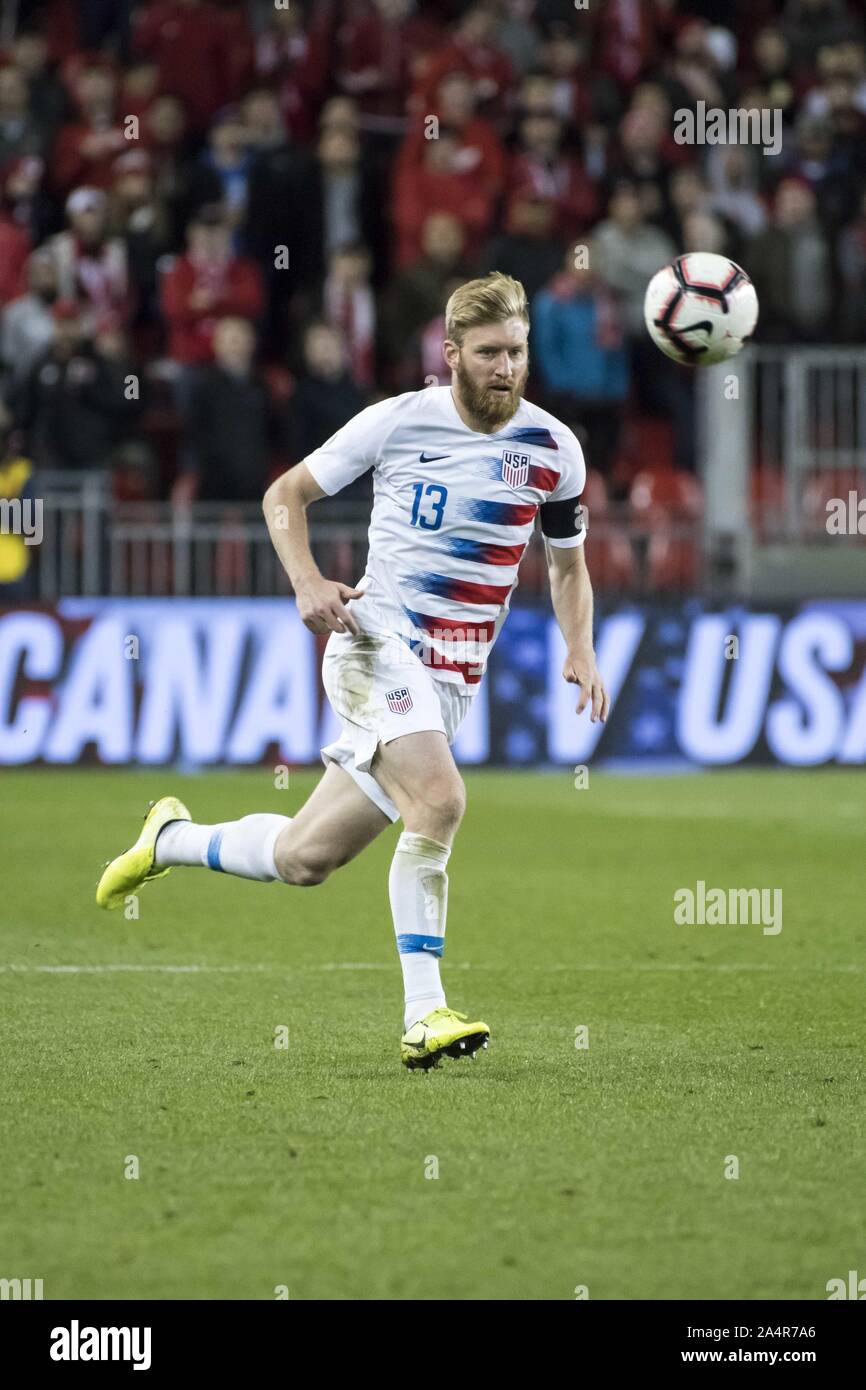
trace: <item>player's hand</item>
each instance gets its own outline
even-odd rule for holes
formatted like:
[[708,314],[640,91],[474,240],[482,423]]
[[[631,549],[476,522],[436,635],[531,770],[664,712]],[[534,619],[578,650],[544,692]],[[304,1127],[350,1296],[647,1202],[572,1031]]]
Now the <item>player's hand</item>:
[[575,710],[578,714],[582,713],[591,699],[591,722],[606,722],[610,705],[610,701],[597,667],[592,647],[585,647],[568,654],[563,669],[563,677],[567,682],[576,683],[580,688],[580,698]]
[[330,581],[320,576],[302,584],[296,591],[296,602],[302,621],[312,632],[320,634],[333,631],[342,633],[348,631],[358,636],[361,631],[357,621],[344,605],[344,601],[363,597],[364,591],[356,589],[338,581]]

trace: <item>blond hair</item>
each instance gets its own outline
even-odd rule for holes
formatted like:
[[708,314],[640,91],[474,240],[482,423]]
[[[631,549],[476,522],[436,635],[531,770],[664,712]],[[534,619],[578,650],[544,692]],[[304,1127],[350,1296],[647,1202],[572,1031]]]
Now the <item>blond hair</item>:
[[461,347],[466,332],[473,327],[504,322],[513,317],[522,318],[529,330],[529,308],[526,293],[521,282],[501,272],[491,272],[484,277],[471,280],[462,285],[452,293],[445,307],[446,337]]

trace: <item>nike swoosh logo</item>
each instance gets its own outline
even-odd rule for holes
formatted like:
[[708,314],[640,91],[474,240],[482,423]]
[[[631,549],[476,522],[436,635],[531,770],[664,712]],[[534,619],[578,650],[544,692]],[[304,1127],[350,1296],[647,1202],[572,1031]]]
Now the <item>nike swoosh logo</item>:
[[420,461],[423,463],[439,460],[450,457],[450,455],[430,456],[426,456],[423,451],[420,455]]
[[441,948],[438,946],[432,946],[425,944],[422,945],[422,950],[427,951],[437,951]]

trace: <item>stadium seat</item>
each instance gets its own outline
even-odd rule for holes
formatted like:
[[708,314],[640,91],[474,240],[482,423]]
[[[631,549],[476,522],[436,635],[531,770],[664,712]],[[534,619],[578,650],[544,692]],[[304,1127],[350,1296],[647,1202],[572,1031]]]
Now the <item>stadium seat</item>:
[[632,482],[629,504],[633,521],[646,526],[643,550],[645,583],[650,589],[680,591],[695,584],[698,573],[698,525],[703,513],[703,496],[700,484],[693,476],[669,468],[647,469],[638,473]]
[[642,469],[633,480],[630,492],[629,502],[632,513],[636,518],[659,515],[681,520],[696,520],[701,517],[703,509],[703,495],[701,485],[695,477],[668,467]]
[[751,522],[760,539],[767,539],[779,533],[784,528],[786,493],[784,473],[779,469],[758,468],[751,472],[749,491],[749,513]]
[[601,589],[626,589],[630,584],[634,574],[634,555],[626,532],[611,516],[611,507],[607,484],[603,475],[598,470],[589,470],[582,498],[588,514],[588,530],[586,544],[586,558],[595,584]]

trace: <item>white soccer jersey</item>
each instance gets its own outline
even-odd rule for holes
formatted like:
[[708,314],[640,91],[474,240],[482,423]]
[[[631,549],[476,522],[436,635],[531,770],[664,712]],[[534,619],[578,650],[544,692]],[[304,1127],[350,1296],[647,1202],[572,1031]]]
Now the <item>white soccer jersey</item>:
[[372,467],[374,491],[366,572],[356,586],[366,594],[348,605],[363,631],[398,633],[436,678],[476,689],[508,610],[521,559],[540,508],[542,531],[552,546],[576,546],[586,539],[582,516],[575,510],[587,476],[582,451],[572,432],[551,414],[524,400],[508,423],[491,436],[471,430],[459,416],[449,385],[402,394],[367,407],[304,460],[324,492],[334,494]]

